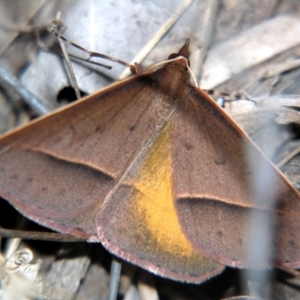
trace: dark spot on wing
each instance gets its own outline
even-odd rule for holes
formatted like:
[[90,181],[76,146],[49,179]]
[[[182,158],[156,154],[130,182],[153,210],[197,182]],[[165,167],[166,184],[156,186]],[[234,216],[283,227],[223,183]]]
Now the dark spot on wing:
[[253,173],[254,172],[249,169],[247,169],[243,172],[245,172],[245,175],[249,177],[252,176]]
[[25,180],[29,183],[30,183],[34,181],[34,178],[30,177]]
[[218,165],[225,165],[226,161],[224,157],[223,157],[221,158],[220,158],[216,160],[215,159],[215,164]]
[[75,134],[76,131],[75,128],[72,123],[69,125],[69,126],[73,134]]
[[65,196],[67,194],[67,190],[66,189],[62,189],[60,192],[60,195]]
[[95,132],[100,132],[104,130],[100,127],[100,126],[96,126],[94,129]]
[[195,147],[191,144],[189,143],[184,143],[184,145],[185,149],[189,151]]
[[128,129],[131,133],[135,128],[135,125],[131,125],[133,126],[129,126]]
[[15,174],[13,175],[9,178],[14,179],[16,180],[19,179],[19,175],[17,174]]
[[85,232],[85,230],[81,227],[77,226],[79,227],[75,227],[75,229],[81,232]]

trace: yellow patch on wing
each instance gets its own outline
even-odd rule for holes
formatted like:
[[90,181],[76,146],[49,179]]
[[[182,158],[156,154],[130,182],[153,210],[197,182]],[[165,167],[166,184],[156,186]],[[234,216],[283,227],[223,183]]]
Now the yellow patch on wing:
[[164,128],[154,144],[141,167],[141,170],[133,185],[139,191],[134,202],[136,214],[144,216],[144,224],[152,239],[155,239],[156,245],[165,251],[180,256],[191,256],[194,251],[191,244],[186,238],[181,229],[174,205],[172,190],[172,139],[171,132],[172,122],[170,121]]

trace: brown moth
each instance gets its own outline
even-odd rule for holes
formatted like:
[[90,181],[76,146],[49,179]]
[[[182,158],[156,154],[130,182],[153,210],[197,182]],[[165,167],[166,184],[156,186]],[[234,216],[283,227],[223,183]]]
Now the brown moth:
[[[188,41],[178,53],[168,60],[140,74],[115,84],[62,109],[58,110],[27,125],[7,134],[0,139],[0,195],[31,220],[60,232],[84,238],[92,242],[100,242],[112,253],[130,262],[159,275],[179,281],[200,282],[221,272],[225,265],[243,268],[251,266],[246,254],[245,233],[247,229],[247,217],[254,211],[260,215],[272,216],[276,222],[275,249],[272,263],[265,262],[259,267],[279,266],[300,267],[300,199],[298,193],[281,173],[264,156],[235,122],[205,93],[194,85],[187,60]],[[252,198],[252,186],[257,175],[256,168],[248,162],[249,153],[260,164],[264,164],[273,178],[273,196],[276,206],[271,209],[265,202],[263,193],[258,205]]]

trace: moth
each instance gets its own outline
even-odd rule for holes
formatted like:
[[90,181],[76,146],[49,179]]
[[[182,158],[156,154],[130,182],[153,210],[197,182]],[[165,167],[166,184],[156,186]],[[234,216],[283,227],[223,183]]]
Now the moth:
[[[149,69],[106,88],[70,105],[38,119],[1,137],[0,142],[0,195],[31,220],[62,233],[68,233],[91,242],[99,242],[112,253],[123,259],[161,276],[180,281],[201,282],[221,272],[225,266],[244,268],[251,267],[253,262],[248,259],[245,238],[249,216],[254,212],[261,216],[273,216],[276,226],[276,232],[273,238],[274,252],[271,262],[261,263],[260,268],[273,266],[300,267],[300,199],[298,193],[279,170],[267,159],[242,130],[208,95],[196,86],[187,60],[189,40],[176,54],[172,54],[167,61],[155,65]],[[272,195],[276,206],[270,208],[266,201],[270,187],[266,187],[258,203],[254,201],[252,192],[258,169],[248,161],[249,155],[256,158],[257,164],[263,164],[273,178]]]

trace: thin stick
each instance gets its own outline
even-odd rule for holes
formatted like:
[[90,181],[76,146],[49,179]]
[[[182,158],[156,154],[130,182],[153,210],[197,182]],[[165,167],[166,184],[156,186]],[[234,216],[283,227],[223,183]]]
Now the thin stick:
[[23,86],[18,79],[9,73],[4,69],[0,66],[0,79],[7,84],[19,95],[20,95],[23,100],[39,115],[47,114],[48,113],[55,108],[52,107],[52,108],[43,102]]
[[[190,56],[189,58],[193,67],[194,74],[199,84],[199,80],[201,77],[202,65],[207,54],[207,50],[210,44],[214,29],[215,21],[220,4],[220,1],[211,0],[205,1],[205,11],[203,12],[199,9],[203,6],[202,2],[197,1],[196,5],[196,9],[198,12],[196,19],[194,20],[194,24],[191,30],[192,35],[191,38],[192,41],[190,49]],[[201,18],[198,16],[201,15]]]
[[113,259],[111,265],[110,283],[109,288],[108,300],[116,300],[117,298],[119,286],[120,277],[121,273],[121,269],[122,265],[121,264],[117,259],[113,257]]
[[281,168],[283,166],[296,156],[300,153],[300,147],[298,147],[291,152],[289,154],[276,164],[278,168]]
[[79,242],[86,241],[86,239],[81,238],[77,238],[71,235],[53,232],[44,232],[30,231],[18,230],[8,229],[1,227],[0,228],[0,235],[1,237],[14,238],[19,238],[29,240],[42,240],[56,242]]
[[[56,18],[48,28],[49,31],[57,36],[59,40],[63,52],[65,56],[69,72],[72,81],[73,76],[75,81],[75,76],[73,72],[69,58],[65,46],[62,41],[63,40],[75,47],[89,54],[89,60],[93,56],[111,60],[125,66],[130,68],[130,64],[127,63],[115,58],[111,57],[98,53],[89,51],[82,47],[74,43],[69,41],[61,35],[58,29],[65,30],[64,26],[60,20],[60,13],[58,13]],[[122,266],[120,262],[113,258],[111,265],[111,272],[109,289],[108,298],[110,300],[116,300],[117,298],[119,286],[121,270]],[[74,87],[76,92],[75,85]]]
[[[81,97],[81,96],[78,85],[76,79],[71,63],[70,58],[66,49],[66,47],[64,43],[60,38],[61,37],[57,37],[63,53],[66,63],[67,68],[71,83],[73,86],[77,99],[80,99]],[[61,13],[62,12],[58,11],[56,17],[57,21],[60,22]]]
[[[111,70],[112,68],[112,66],[107,65],[97,62],[89,60],[88,63],[94,65],[102,67],[106,69]],[[69,57],[73,59],[73,60],[82,61],[86,62],[87,60],[80,57],[74,56],[76,55],[69,54]],[[59,53],[58,55],[60,55]]]
[[[44,5],[45,5],[46,1],[46,0],[39,2],[39,3],[34,9],[30,11],[30,14],[27,19],[23,23],[19,25],[20,27],[25,26],[28,24],[29,20],[30,20],[35,17],[35,16]],[[3,48],[3,45],[2,44],[2,49],[0,53],[0,57],[6,52],[9,47],[18,36],[19,36],[20,32],[19,30],[16,32],[12,33],[6,42],[6,43]],[[3,22],[3,20],[1,23],[2,26]]]
[[122,65],[130,68],[131,65],[123,61],[113,57],[96,52],[90,51],[67,39],[56,30],[57,25],[55,19],[47,28],[49,32],[55,35],[67,43],[75,47],[88,54],[89,56],[87,60],[89,60],[93,57],[97,57],[105,59],[118,63]]

